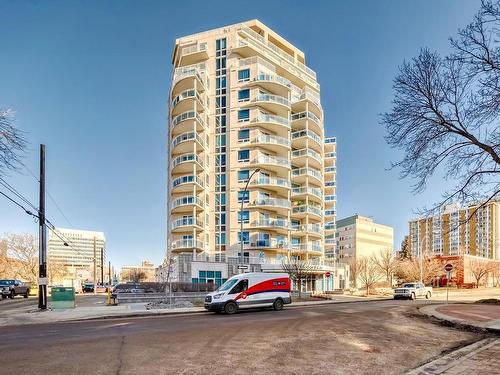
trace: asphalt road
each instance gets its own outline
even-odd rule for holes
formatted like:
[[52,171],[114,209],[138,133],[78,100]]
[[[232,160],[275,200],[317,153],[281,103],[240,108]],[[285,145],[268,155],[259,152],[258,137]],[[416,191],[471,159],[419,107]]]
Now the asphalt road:
[[297,307],[291,306],[280,312],[268,311],[248,311],[231,316],[208,314],[199,314],[62,323],[31,326],[13,326],[0,328],[0,352],[4,360],[0,364],[0,373],[5,374],[251,374],[270,374],[401,374],[455,347],[481,338],[481,334],[460,331],[432,323],[423,318],[414,316],[417,305],[430,302],[422,301],[384,301]]
[[[38,297],[32,296],[26,299],[21,296],[18,296],[13,299],[0,299],[0,316],[4,311],[9,313],[13,309],[21,309],[23,310],[36,309],[38,305]],[[107,296],[103,294],[94,295],[92,294],[76,294],[76,302],[77,306],[86,307],[104,305],[107,303]]]

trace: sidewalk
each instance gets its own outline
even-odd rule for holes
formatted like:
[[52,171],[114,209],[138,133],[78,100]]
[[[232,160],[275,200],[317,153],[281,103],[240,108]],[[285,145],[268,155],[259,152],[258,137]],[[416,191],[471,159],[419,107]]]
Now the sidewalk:
[[465,326],[478,328],[500,333],[500,305],[480,304],[469,303],[465,304],[457,303],[452,303],[450,304],[446,304],[423,306],[419,308],[422,313],[436,318],[442,320]]
[[[16,312],[11,314],[4,312],[0,318],[0,326],[36,324],[87,320],[96,319],[118,318],[152,316],[172,315],[183,314],[196,314],[209,313],[202,307],[181,308],[169,309],[159,309],[147,310],[144,303],[131,304],[114,306],[103,306],[75,307],[74,309],[41,311],[35,308],[31,307],[22,311],[16,310]],[[384,297],[376,296],[368,298],[364,297],[348,296],[342,295],[340,296],[335,296],[333,300],[327,300],[300,302],[293,302],[290,308],[308,305],[316,305],[376,301],[391,299],[393,297]]]

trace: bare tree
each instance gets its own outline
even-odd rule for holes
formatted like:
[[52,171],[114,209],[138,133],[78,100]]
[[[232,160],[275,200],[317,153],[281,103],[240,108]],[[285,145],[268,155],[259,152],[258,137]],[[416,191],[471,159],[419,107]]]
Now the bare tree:
[[458,36],[450,40],[453,51],[450,55],[442,57],[437,53],[424,48],[417,57],[403,63],[394,81],[394,96],[392,110],[381,117],[387,131],[386,139],[389,145],[404,152],[403,159],[391,165],[400,169],[402,178],[410,177],[415,179],[414,192],[423,191],[429,178],[436,172],[443,171],[445,178],[457,184],[452,190],[443,192],[443,199],[432,208],[421,210],[427,214],[431,214],[444,204],[454,201],[466,202],[483,200],[484,204],[500,193],[500,126],[498,120],[500,112],[500,2],[483,1],[481,8],[471,24],[459,31]]
[[7,269],[8,277],[17,277],[36,284],[38,276],[38,246],[36,237],[28,233],[23,234],[11,234],[5,235],[4,239],[7,245],[7,254],[6,261],[8,266]]
[[499,287],[500,285],[500,262],[496,261],[498,262],[494,262],[494,266],[492,268],[491,273],[493,285],[495,287]]
[[22,155],[25,151],[27,144],[23,132],[18,129],[14,126],[14,121],[13,112],[10,110],[0,110],[0,177],[6,169],[16,169],[22,164],[21,159]]
[[398,261],[395,257],[392,249],[383,249],[376,254],[372,255],[371,259],[380,272],[385,276],[386,280],[392,288],[393,274],[397,266]]
[[303,283],[311,273],[314,269],[314,265],[310,261],[297,259],[295,258],[290,258],[283,261],[282,266],[283,271],[289,274],[290,278],[295,284],[297,287],[299,295],[300,300],[302,296]]
[[403,259],[399,260],[396,266],[394,274],[400,282],[414,282],[420,279],[420,267],[422,263],[422,272],[423,282],[426,284],[432,283],[436,277],[440,277],[443,273],[442,266],[439,260],[431,258],[424,258],[421,264],[419,259]]
[[124,281],[128,281],[139,282],[143,281],[147,279],[147,275],[144,271],[137,269],[130,269],[125,271],[123,271],[121,276]]
[[376,283],[380,280],[382,276],[379,269],[377,265],[374,261],[373,257],[359,257],[356,261],[357,265],[359,282],[360,281],[362,286],[366,291],[367,297],[370,293],[370,289],[374,287]]
[[350,284],[355,288],[353,289],[357,289],[358,279],[359,270],[358,268],[358,264],[355,257],[350,257],[347,262],[349,266],[349,270]]
[[497,264],[495,262],[479,259],[472,259],[469,264],[469,269],[471,273],[475,280],[475,285],[478,289],[482,280],[492,272]]

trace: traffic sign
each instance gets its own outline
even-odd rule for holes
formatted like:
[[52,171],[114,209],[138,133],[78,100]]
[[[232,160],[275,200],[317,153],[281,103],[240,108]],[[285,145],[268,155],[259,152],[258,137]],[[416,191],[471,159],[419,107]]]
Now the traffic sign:
[[238,269],[241,270],[245,270],[249,268],[249,266],[247,265],[238,265]]
[[444,270],[447,272],[451,272],[453,269],[453,265],[449,263],[444,266]]
[[331,275],[331,273],[330,272],[326,272],[325,275],[328,279]]

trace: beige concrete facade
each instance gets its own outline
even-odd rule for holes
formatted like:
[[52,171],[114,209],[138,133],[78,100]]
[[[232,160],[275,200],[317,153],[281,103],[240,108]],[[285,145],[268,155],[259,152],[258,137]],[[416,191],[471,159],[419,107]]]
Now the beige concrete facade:
[[469,255],[497,260],[500,256],[500,220],[499,201],[491,201],[483,206],[476,204],[465,207],[454,204],[445,206],[440,214],[433,217],[420,218],[409,221],[409,242],[410,250],[413,256],[418,256],[422,253],[426,256],[450,256]]
[[[201,253],[220,258],[239,256],[240,248],[240,218],[243,222],[244,257],[276,261],[289,256],[322,260],[326,251],[333,252],[335,244],[336,160],[336,138],[325,138],[319,85],[314,71],[306,66],[304,53],[257,20],[246,22],[176,39],[172,60],[174,70],[169,101],[168,217],[167,250],[175,253],[192,252],[194,256]],[[243,192],[249,177],[248,197]],[[241,199],[244,207],[240,214]]]
[[394,241],[393,228],[389,226],[375,223],[372,218],[359,215],[355,215],[350,217],[338,220],[337,225],[338,254],[339,260],[348,262],[352,258],[367,257],[378,254],[381,250],[394,249]]

